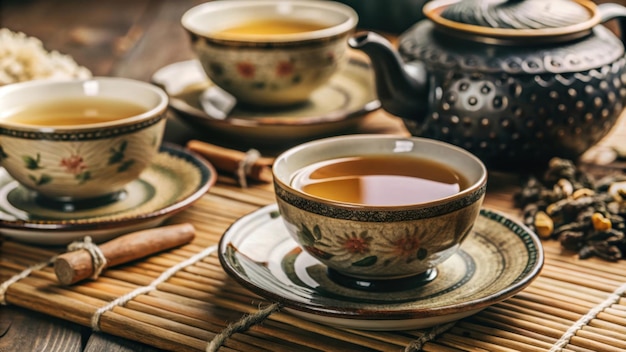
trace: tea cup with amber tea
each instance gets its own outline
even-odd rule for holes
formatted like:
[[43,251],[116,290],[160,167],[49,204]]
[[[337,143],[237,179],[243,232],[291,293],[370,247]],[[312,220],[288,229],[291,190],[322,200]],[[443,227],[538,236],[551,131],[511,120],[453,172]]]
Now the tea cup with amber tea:
[[130,79],[111,77],[99,77],[85,80],[37,80],[0,87],[0,164],[10,176],[41,199],[59,203],[87,200],[113,200],[120,195],[125,185],[138,178],[159,150],[164,130],[168,98],[162,89],[148,83]]
[[314,90],[325,84],[334,73],[347,62],[347,39],[354,30],[358,21],[358,16],[352,8],[338,2],[317,0],[302,1],[294,0],[240,0],[236,1],[214,1],[201,4],[188,10],[181,18],[182,25],[189,34],[192,48],[208,77],[215,84],[236,98],[237,102],[255,106],[270,107],[282,107],[306,102]]
[[478,158],[461,148],[442,142],[424,138],[383,135],[352,135],[327,138],[309,142],[288,149],[277,157],[273,166],[275,194],[280,213],[289,233],[304,250],[327,267],[329,278],[348,287],[369,290],[395,290],[423,284],[437,278],[436,267],[455,253],[470,232],[477,217],[486,191],[487,173],[485,166]]

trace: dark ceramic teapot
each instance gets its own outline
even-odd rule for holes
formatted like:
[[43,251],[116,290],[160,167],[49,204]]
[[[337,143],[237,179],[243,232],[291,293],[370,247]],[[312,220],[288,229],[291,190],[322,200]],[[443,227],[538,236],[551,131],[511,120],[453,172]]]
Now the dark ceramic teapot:
[[[598,5],[582,0],[436,0],[426,4],[423,11],[426,17],[398,37],[398,51],[382,36],[372,32],[359,32],[348,41],[351,47],[364,51],[371,59],[375,72],[378,95],[384,109],[402,118],[411,134],[447,141],[473,152],[490,167],[499,169],[540,168],[553,156],[576,159],[608,133],[621,113],[626,101],[626,61],[623,38],[626,32],[626,7],[615,4]],[[623,34],[621,39],[602,24],[615,18]]]

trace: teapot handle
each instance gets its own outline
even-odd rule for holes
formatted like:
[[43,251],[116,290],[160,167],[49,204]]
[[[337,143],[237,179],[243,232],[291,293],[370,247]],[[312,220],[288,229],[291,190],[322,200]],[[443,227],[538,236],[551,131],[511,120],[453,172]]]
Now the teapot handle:
[[604,3],[597,6],[597,9],[600,15],[600,22],[603,23],[613,19],[618,19],[619,33],[620,37],[626,46],[626,7],[615,3]]

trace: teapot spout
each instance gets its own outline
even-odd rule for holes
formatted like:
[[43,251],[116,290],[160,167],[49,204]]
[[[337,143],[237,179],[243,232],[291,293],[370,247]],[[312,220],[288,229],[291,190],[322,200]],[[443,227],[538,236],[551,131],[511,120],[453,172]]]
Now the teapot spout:
[[429,109],[429,93],[428,75],[424,64],[418,61],[405,64],[390,42],[379,34],[372,32],[359,32],[349,39],[348,43],[351,48],[363,51],[370,58],[374,71],[377,95],[383,109],[396,116],[420,123],[424,120]]

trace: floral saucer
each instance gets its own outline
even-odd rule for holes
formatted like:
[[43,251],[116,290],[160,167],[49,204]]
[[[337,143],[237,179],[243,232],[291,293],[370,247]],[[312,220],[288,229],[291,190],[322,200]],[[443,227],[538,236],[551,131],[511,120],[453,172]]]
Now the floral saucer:
[[[209,81],[197,59],[174,63],[164,67],[153,74],[152,82],[164,88],[170,96],[170,105],[180,118],[191,125],[207,130],[220,132],[227,135],[247,138],[255,142],[270,144],[279,144],[326,135],[356,127],[366,112],[374,111],[380,107],[374,87],[373,72],[368,63],[352,57],[347,64],[330,79],[329,83],[315,91],[307,103],[287,108],[270,108],[260,109],[242,106],[230,101],[232,97],[218,96],[226,94]],[[215,102],[213,109],[202,105],[201,98],[212,91],[217,98],[202,101]]]
[[180,147],[164,143],[149,167],[141,174],[139,179],[127,185],[122,195],[112,202],[89,204],[76,204],[71,210],[41,202],[35,193],[26,189],[13,180],[4,169],[0,167],[0,233],[8,238],[40,245],[63,245],[88,235],[96,242],[101,242],[122,234],[138,230],[157,226],[169,217],[189,206],[207,192],[216,181],[217,175],[212,165],[193,153]]
[[283,225],[277,206],[273,203],[239,219],[224,233],[219,245],[219,259],[226,272],[248,289],[270,300],[282,303],[291,313],[312,321],[347,328],[371,330],[404,330],[425,328],[461,319],[512,296],[530,284],[540,271],[543,264],[543,252],[540,241],[536,235],[523,226],[501,214],[483,209],[471,233],[461,247],[460,252],[437,267],[439,274],[432,282],[401,291],[375,292],[348,288],[336,283],[328,277],[326,267],[305,252],[293,241]]

